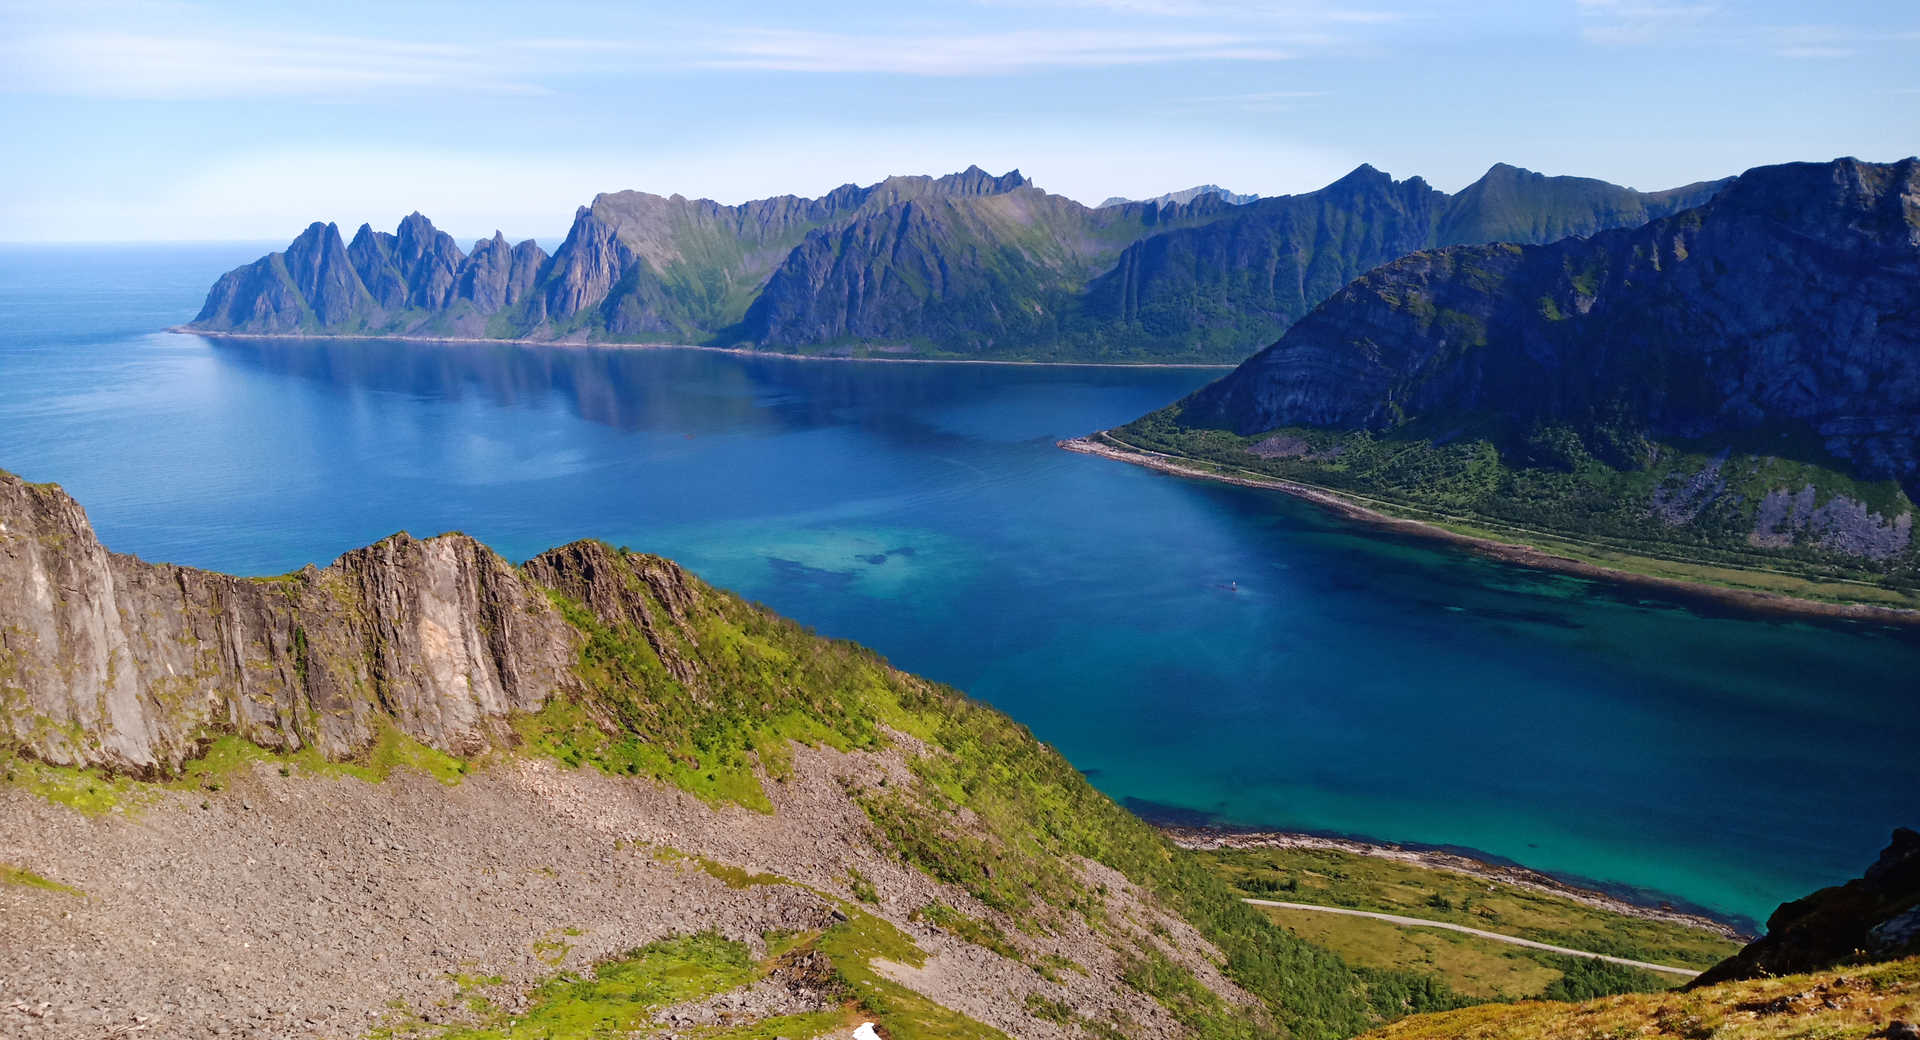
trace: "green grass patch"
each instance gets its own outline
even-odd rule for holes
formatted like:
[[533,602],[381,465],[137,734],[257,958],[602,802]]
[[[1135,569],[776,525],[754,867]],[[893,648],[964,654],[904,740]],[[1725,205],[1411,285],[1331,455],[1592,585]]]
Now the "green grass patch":
[[151,794],[150,786],[128,777],[111,775],[100,769],[54,766],[0,750],[0,780],[51,802],[55,802],[89,815],[97,815],[134,805]]
[[694,860],[703,871],[721,881],[730,888],[739,889],[762,886],[793,884],[790,880],[775,874],[749,871],[744,868],[714,860],[704,856],[695,856]]
[[792,1040],[806,1040],[858,1024],[849,1021],[849,1015],[840,1009],[779,1016],[748,1024],[723,1028],[713,1032],[703,1031],[692,1034],[695,1040],[776,1040],[783,1037]]
[[598,964],[591,975],[564,973],[538,986],[531,995],[528,1009],[512,1020],[446,1029],[436,1034],[442,1040],[588,1040],[623,1038],[650,1024],[651,1013],[660,1008],[730,990],[753,981],[759,972],[746,947],[709,932],[658,941],[617,959]]
[[848,643],[825,640],[767,611],[696,584],[700,594],[684,621],[665,604],[642,576],[643,569],[672,566],[654,558],[619,551],[610,553],[627,592],[653,619],[649,626],[607,624],[585,606],[554,592],[552,602],[585,639],[575,668],[586,693],[552,700],[540,713],[515,719],[515,727],[526,746],[571,766],[589,765],[612,774],[649,777],[681,788],[714,805],[735,804],[766,813],[774,810],[760,775],[778,780],[791,774],[791,744],[823,745],[843,750],[884,746],[883,725],[901,716],[899,689],[909,683],[869,652]]
[[7,885],[34,888],[83,898],[84,893],[73,887],[47,878],[27,869],[0,862],[0,885]]
[[1004,1034],[966,1016],[943,1007],[880,974],[872,965],[878,959],[914,967],[925,964],[925,954],[905,935],[884,920],[861,911],[851,909],[846,920],[828,929],[817,941],[817,949],[829,959],[839,980],[846,986],[853,999],[870,1012],[893,1040],[1007,1040]]
[[1025,959],[1021,950],[1011,942],[1003,930],[994,924],[971,917],[943,903],[934,902],[916,909],[910,915],[910,920],[926,922],[965,941],[984,948],[1010,960],[1021,961]]

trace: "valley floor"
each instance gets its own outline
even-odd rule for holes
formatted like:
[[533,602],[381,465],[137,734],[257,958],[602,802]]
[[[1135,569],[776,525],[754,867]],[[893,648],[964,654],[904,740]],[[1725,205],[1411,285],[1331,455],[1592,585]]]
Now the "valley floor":
[[[1577,542],[1542,531],[1491,530],[1469,518],[1414,513],[1408,507],[1257,474],[1227,472],[1212,463],[1136,448],[1104,432],[1058,442],[1066,450],[1125,462],[1173,475],[1283,492],[1355,520],[1395,533],[1455,544],[1508,563],[1647,588],[1672,596],[1705,600],[1756,614],[1837,618],[1920,625],[1920,605],[1908,606],[1913,598],[1865,582],[1817,581],[1783,573],[1641,556]],[[1861,601],[1870,598],[1897,601],[1900,605]]]

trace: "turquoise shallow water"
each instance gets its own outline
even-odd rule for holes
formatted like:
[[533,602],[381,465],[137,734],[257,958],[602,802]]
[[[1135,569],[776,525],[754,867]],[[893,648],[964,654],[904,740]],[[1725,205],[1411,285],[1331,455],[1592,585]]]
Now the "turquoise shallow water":
[[713,581],[996,704],[1060,748],[1102,788],[1149,814],[1467,847],[1549,871],[1638,889],[1731,915],[1762,919],[1777,902],[1858,873],[1896,825],[1920,819],[1920,639],[1883,628],[1722,617],[1606,585],[1521,570],[1426,544],[1378,538],[1278,494],[1185,481],[1055,449],[1056,438],[1114,424],[1170,401],[1211,377],[1201,372],[782,362],[693,352],[213,341],[155,331],[191,317],[212,277],[260,250],[234,246],[0,250],[0,468],[63,484],[85,504],[109,546],[146,557],[247,573],[283,572],[392,533],[465,529],[515,559],[588,535],[675,557]]

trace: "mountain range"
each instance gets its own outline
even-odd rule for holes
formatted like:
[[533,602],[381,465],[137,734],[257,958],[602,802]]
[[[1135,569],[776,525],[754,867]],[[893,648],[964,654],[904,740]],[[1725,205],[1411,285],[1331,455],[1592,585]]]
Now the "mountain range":
[[1232,204],[1240,205],[1259,200],[1261,195],[1236,193],[1215,184],[1204,184],[1178,191],[1165,193],[1148,199],[1131,199],[1119,196],[1112,196],[1101,202],[1097,208],[1104,208],[1136,202],[1146,202],[1164,204],[1172,203],[1177,204],[1190,202],[1203,195],[1212,195]]
[[1348,284],[1235,372],[1163,412],[1115,432],[1132,443],[1500,525],[1682,556],[1830,574],[1857,573],[1905,588],[1920,565],[1912,530],[1920,477],[1920,159],[1882,164],[1843,159],[1758,168],[1739,176],[1705,204],[1644,224],[1541,245],[1498,244],[1419,251]]
[[285,249],[223,275],[189,329],[208,332],[674,343],[818,354],[1100,361],[1237,362],[1356,276],[1417,249],[1466,242],[1541,241],[1643,223],[1710,198],[1719,181],[1648,194],[1588,179],[1542,176],[1500,164],[1456,196],[1437,191],[1417,177],[1400,182],[1366,165],[1318,192],[1236,203],[1207,191],[1184,201],[1129,202],[1095,209],[1041,190],[1016,171],[995,178],[976,167],[945,177],[895,177],[868,187],[844,186],[816,200],[785,196],[736,206],[635,192],[602,195],[578,211],[566,239],[550,257],[532,241],[509,245],[498,233],[466,252],[417,212],[389,236],[364,225],[346,242],[335,225],[314,223]]

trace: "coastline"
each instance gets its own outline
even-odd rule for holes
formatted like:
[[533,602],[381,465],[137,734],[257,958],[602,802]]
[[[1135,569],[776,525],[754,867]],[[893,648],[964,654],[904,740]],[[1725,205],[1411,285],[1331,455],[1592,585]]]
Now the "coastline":
[[1235,831],[1168,825],[1158,827],[1179,848],[1197,851],[1284,848],[1329,850],[1390,860],[1428,869],[1445,870],[1575,901],[1610,913],[1704,930],[1741,943],[1756,938],[1725,920],[1664,906],[1649,906],[1559,880],[1547,874],[1520,866],[1496,864],[1448,851],[1293,832]]
[[1102,432],[1056,442],[1061,449],[1127,463],[1168,474],[1278,492],[1305,500],[1341,516],[1396,533],[1452,544],[1503,562],[1622,585],[1646,588],[1677,598],[1708,601],[1721,606],[1763,616],[1864,621],[1920,626],[1920,610],[1860,603],[1840,603],[1637,572],[1576,559],[1529,545],[1454,531],[1429,522],[1391,515],[1359,504],[1333,491],[1281,479],[1231,476],[1184,464],[1181,458],[1116,445]]
[[312,333],[260,333],[200,330],[182,324],[163,329],[167,333],[217,339],[347,342],[399,342],[432,344],[509,345],[610,350],[681,350],[728,354],[745,357],[800,361],[862,362],[1078,368],[1228,370],[1238,367],[1235,363],[1217,363],[1033,361],[959,358],[867,357],[812,355],[763,351],[734,347],[718,347],[669,343],[608,342],[577,340],[552,340],[528,338],[444,337],[413,335],[371,335]]

